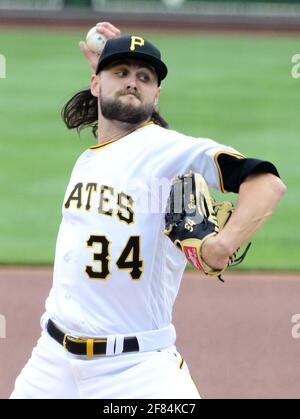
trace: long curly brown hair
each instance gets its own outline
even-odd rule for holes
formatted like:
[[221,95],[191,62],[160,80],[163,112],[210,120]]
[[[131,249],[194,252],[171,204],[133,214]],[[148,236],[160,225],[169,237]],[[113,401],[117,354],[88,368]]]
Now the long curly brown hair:
[[[90,127],[95,138],[97,137],[98,125],[98,116],[97,97],[92,96],[90,89],[86,89],[78,92],[69,99],[67,103],[63,107],[61,113],[62,118],[68,129],[76,129],[78,133],[85,128]],[[151,119],[155,124],[159,125],[164,128],[170,127],[163,117],[155,110],[154,110],[152,114]]]

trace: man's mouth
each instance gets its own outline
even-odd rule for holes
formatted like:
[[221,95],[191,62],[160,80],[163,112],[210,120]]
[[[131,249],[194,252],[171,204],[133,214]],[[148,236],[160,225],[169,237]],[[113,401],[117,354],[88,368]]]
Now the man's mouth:
[[122,96],[132,96],[138,99],[139,100],[140,100],[139,96],[133,93],[126,93],[124,94],[119,95]]

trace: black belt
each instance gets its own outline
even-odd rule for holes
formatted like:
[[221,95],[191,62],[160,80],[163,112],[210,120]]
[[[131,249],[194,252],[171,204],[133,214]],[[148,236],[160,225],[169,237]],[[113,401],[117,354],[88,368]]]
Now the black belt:
[[[107,338],[80,338],[65,334],[59,329],[51,319],[49,319],[47,325],[47,331],[52,338],[62,345],[69,352],[76,355],[85,355],[91,357],[95,355],[105,355],[107,346]],[[125,337],[124,340],[123,349],[122,353],[129,352],[135,352],[139,351],[139,346],[137,338],[134,336],[130,337]]]

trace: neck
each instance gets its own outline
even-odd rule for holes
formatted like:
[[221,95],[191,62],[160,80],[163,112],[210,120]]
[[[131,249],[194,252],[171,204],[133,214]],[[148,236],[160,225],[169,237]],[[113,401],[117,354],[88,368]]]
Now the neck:
[[120,136],[126,135],[129,131],[133,131],[143,124],[149,121],[144,121],[141,123],[133,124],[112,120],[104,119],[101,115],[98,119],[98,144],[102,144],[110,140],[115,137]]

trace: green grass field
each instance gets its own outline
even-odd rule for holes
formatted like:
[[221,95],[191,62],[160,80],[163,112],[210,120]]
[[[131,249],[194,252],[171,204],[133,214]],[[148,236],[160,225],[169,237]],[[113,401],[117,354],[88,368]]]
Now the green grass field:
[[[163,83],[160,110],[173,128],[192,135],[212,138],[222,143],[233,146],[248,156],[271,160],[278,166],[281,175],[288,187],[288,192],[276,210],[274,216],[256,236],[253,245],[243,269],[300,270],[300,240],[299,221],[300,192],[297,182],[300,178],[300,144],[299,140],[300,128],[299,108],[300,104],[300,79],[291,78],[291,56],[300,52],[299,37],[215,34],[148,34],[150,39],[159,44],[170,70],[168,80]],[[7,79],[0,79],[0,111],[1,149],[0,264],[44,264],[53,262],[56,236],[60,220],[61,204],[72,167],[78,155],[95,142],[90,133],[86,131],[79,139],[76,133],[66,130],[60,118],[60,108],[73,93],[89,84],[90,71],[77,46],[78,41],[84,37],[84,31],[59,32],[43,30],[17,30],[8,29],[0,31],[0,54],[6,55]]]

